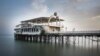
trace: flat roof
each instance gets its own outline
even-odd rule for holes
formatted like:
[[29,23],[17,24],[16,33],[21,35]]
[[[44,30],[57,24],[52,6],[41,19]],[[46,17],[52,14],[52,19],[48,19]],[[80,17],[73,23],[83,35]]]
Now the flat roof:
[[[36,18],[28,20],[23,21],[21,22],[26,22],[39,23],[47,23],[50,17],[39,17],[37,18]],[[50,22],[63,21],[65,20],[61,19],[60,19],[52,17],[50,21]]]

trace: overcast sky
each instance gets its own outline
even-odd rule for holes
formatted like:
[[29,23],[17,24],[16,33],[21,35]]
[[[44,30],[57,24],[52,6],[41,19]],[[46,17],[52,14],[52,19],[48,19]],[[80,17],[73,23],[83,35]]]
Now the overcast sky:
[[53,12],[56,12],[54,11],[58,12],[59,17],[60,17],[66,20],[66,22],[65,22],[68,29],[69,30],[73,29],[71,28],[76,28],[76,30],[100,30],[100,0],[0,0],[0,30],[1,28],[0,32],[3,33],[5,33],[12,32],[14,28],[14,26],[20,22],[20,21],[30,19],[37,17],[45,16],[49,16],[53,14]]

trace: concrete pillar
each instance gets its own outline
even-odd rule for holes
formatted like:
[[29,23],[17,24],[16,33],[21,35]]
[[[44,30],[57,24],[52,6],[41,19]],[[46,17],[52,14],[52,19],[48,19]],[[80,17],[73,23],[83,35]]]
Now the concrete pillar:
[[50,36],[47,35],[46,38],[47,36],[47,41],[49,44],[50,40]]
[[88,44],[90,48],[90,37],[88,35]]
[[28,36],[28,41],[30,41],[30,36]]
[[26,41],[28,41],[28,37],[26,35]]
[[30,36],[30,42],[32,42],[32,36]]
[[92,48],[93,46],[93,37],[95,36],[92,36]]
[[35,42],[35,37],[33,35],[33,42]]
[[86,47],[86,36],[84,36],[85,40],[84,38],[84,47]]
[[44,43],[46,43],[47,39],[46,35],[45,37],[44,35],[43,38]]
[[33,35],[32,37],[32,42],[33,40]]
[[69,44],[70,42],[69,36],[66,36],[66,43]]
[[61,37],[58,37],[58,43],[60,43],[61,39]]
[[53,36],[50,36],[50,40],[52,40],[50,41],[52,44],[52,41]]
[[42,36],[38,36],[40,37],[40,42],[42,42]]
[[38,36],[36,34],[36,42],[38,42]]
[[55,44],[56,42],[57,36],[55,36]]
[[73,44],[75,44],[76,38],[77,37],[73,36]]
[[62,45],[64,42],[64,36],[61,36],[62,40]]
[[97,36],[97,50],[98,48],[99,44],[98,46],[99,42],[98,44],[99,40]]
[[82,36],[82,48],[83,46],[83,40],[84,36]]
[[25,35],[25,40],[26,42],[27,38]]
[[14,35],[16,41],[18,39],[17,36],[17,34]]
[[78,46],[79,44],[79,35],[78,37]]

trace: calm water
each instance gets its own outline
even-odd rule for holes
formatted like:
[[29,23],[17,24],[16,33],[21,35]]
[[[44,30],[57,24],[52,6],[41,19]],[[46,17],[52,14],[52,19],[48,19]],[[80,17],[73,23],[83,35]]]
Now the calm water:
[[60,44],[46,43],[34,43],[22,41],[18,41],[14,40],[14,37],[9,35],[4,35],[6,36],[0,36],[0,56],[100,56],[100,51],[99,47],[97,48],[98,47],[89,48],[83,47],[72,45],[62,44],[64,45]]

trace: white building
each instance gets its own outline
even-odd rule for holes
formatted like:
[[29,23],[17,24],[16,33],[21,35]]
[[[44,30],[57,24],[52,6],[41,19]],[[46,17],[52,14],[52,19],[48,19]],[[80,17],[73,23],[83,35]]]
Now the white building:
[[48,33],[56,33],[60,32],[63,27],[62,23],[61,25],[62,21],[65,21],[63,19],[59,19],[59,17],[58,17],[56,12],[55,11],[54,15],[53,15],[49,17],[41,17],[28,20],[22,21],[21,24],[17,25],[15,29],[15,34],[22,34],[35,35],[43,34]]

